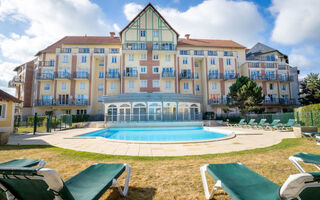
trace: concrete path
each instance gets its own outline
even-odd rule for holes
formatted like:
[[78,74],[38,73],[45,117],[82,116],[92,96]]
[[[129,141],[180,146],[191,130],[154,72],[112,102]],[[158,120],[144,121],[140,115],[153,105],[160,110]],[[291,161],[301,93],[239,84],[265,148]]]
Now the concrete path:
[[216,127],[221,129],[237,131],[241,131],[244,133],[238,133],[235,138],[226,140],[200,143],[174,144],[146,144],[122,143],[111,141],[101,137],[91,138],[77,138],[73,136],[79,135],[97,130],[101,130],[96,128],[87,128],[75,129],[50,133],[40,133],[35,135],[29,134],[14,134],[10,136],[9,144],[32,145],[51,145],[67,149],[106,154],[136,156],[172,156],[195,155],[220,153],[252,149],[265,147],[280,143],[283,138],[294,138],[293,132],[266,131],[260,130],[245,129],[239,128],[235,129],[227,127]]

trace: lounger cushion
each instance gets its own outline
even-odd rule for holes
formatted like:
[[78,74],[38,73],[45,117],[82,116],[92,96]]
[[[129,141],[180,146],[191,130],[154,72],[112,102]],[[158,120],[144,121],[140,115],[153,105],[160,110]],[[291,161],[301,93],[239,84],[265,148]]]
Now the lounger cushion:
[[303,162],[308,163],[316,164],[320,164],[320,155],[313,154],[307,153],[299,153],[295,155],[292,157],[300,158]]
[[222,187],[227,194],[234,200],[279,200],[280,198],[279,192],[281,187],[260,175],[243,165],[239,163],[226,163],[224,164],[209,164],[207,168],[208,172],[216,181],[220,180],[222,184]]
[[66,181],[65,184],[68,189],[76,200],[86,200],[97,199],[104,194],[107,189],[112,185],[112,180],[118,178],[125,170],[125,164],[108,164],[100,163],[91,166]]
[[0,167],[31,167],[36,165],[42,160],[38,159],[15,159],[17,160],[12,160],[7,162],[1,163],[0,162]]

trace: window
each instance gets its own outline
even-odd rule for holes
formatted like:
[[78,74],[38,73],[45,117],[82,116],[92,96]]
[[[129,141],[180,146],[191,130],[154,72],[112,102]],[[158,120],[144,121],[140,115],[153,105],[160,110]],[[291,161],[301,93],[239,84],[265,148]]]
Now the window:
[[66,112],[66,114],[71,114],[71,110],[69,109],[70,110],[65,110]]
[[146,35],[146,31],[145,30],[141,30],[140,33],[140,37],[145,37]]
[[281,85],[282,91],[286,91],[286,85],[284,84]]
[[190,54],[189,50],[180,50],[180,55],[189,55]]
[[195,88],[196,91],[200,91],[200,86],[198,85],[196,85]]
[[217,90],[217,83],[212,83],[212,90]]
[[44,90],[48,91],[49,89],[50,91],[50,85],[51,84],[47,83],[44,85]]
[[102,60],[99,61],[99,66],[104,66],[104,61]]
[[111,82],[111,90],[116,90],[117,88],[117,83],[115,82]]
[[86,56],[82,56],[81,61],[82,63],[86,63],[86,59],[87,57]]
[[199,67],[199,63],[197,62],[195,62],[195,68],[198,68]]
[[98,91],[103,91],[104,89],[104,85],[103,84],[99,84],[98,87]]
[[147,67],[145,66],[141,66],[140,69],[140,73],[144,74],[147,73]]
[[54,61],[54,59],[50,59],[49,64],[49,66],[54,66],[55,59]]
[[159,55],[158,54],[154,54],[153,56],[153,60],[159,60]]
[[197,72],[195,72],[195,79],[199,79],[199,73]]
[[79,115],[80,114],[87,114],[87,110],[77,110],[77,114]]
[[98,77],[99,78],[104,78],[104,72],[99,72]]
[[86,86],[85,83],[86,82],[81,82],[80,84],[80,88],[81,90],[85,90],[86,87],[84,86]]
[[145,54],[141,54],[140,59],[141,60],[147,60],[147,55]]
[[273,84],[270,84],[269,87],[270,90],[273,90]]
[[79,48],[79,53],[89,53],[90,51],[90,49],[88,48]]
[[61,90],[66,90],[67,88],[67,83],[66,82],[62,82],[61,85]]
[[159,88],[160,86],[160,81],[158,80],[153,80],[153,88]]
[[153,66],[153,74],[158,74],[159,72],[159,67],[157,66]]
[[117,56],[112,56],[112,63],[117,63]]
[[1,103],[0,106],[0,120],[1,118],[4,119],[6,118],[6,108],[7,104]]
[[231,51],[224,51],[224,56],[233,56],[233,52]]
[[166,55],[165,57],[165,61],[168,62],[172,61],[171,60],[171,56],[170,55]]
[[215,51],[209,50],[208,53],[209,56],[217,56],[217,51]]
[[109,53],[116,54],[120,52],[120,49],[118,48],[111,48],[109,51],[111,52]]
[[98,96],[98,102],[102,102],[102,96]]
[[147,80],[140,80],[140,88],[147,88]]
[[134,87],[134,81],[129,81],[128,83],[128,87],[129,89],[133,89]]
[[211,58],[210,60],[210,64],[213,65],[215,65],[215,58]]
[[171,89],[171,81],[168,81],[168,79],[165,83],[165,88],[167,89]]
[[134,54],[129,54],[129,61],[134,61]]
[[153,37],[158,37],[159,36],[159,32],[157,31],[153,31]]
[[229,57],[227,60],[226,58],[226,63],[227,65],[231,65],[231,59]]
[[189,88],[189,83],[185,82],[184,85],[184,90],[188,90]]
[[66,55],[64,56],[63,57],[63,63],[68,63],[68,56]]
[[185,57],[183,59],[183,64],[188,64],[188,59],[189,58]]

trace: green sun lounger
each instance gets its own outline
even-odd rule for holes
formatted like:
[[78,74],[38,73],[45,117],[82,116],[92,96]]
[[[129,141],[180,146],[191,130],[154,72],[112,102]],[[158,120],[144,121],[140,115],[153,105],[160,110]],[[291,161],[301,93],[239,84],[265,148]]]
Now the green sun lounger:
[[[201,167],[201,174],[206,198],[211,199],[215,190],[222,189],[234,200],[294,200],[298,199],[303,200],[316,200],[320,199],[320,173],[305,173],[290,175],[289,177],[282,186],[277,185],[266,178],[258,174],[241,163],[225,163],[223,164],[209,164]],[[206,177],[206,170],[212,178],[216,180],[216,184],[210,194],[209,192]]]
[[251,126],[255,123],[255,119],[250,119],[248,123],[241,126],[241,127],[246,128],[250,127]]
[[289,119],[287,123],[285,124],[279,124],[275,127],[278,129],[283,130],[288,130],[292,129],[295,124],[296,124],[296,120],[294,119]]
[[255,123],[250,127],[252,128],[256,128],[254,129],[261,127],[265,124],[266,120],[267,119],[261,119],[259,123]]
[[[46,168],[0,168],[0,186],[6,193],[8,199],[39,200],[45,199],[48,200],[58,199],[69,200],[95,200],[102,196],[108,188],[110,188],[112,185],[117,187],[121,195],[126,196],[128,189],[131,167],[126,164],[110,164],[98,163],[91,166],[64,182],[54,170]],[[127,173],[124,190],[122,190],[116,179],[122,174],[127,169]]]
[[265,131],[266,130],[270,129],[271,130],[275,129],[280,122],[280,121],[278,118],[277,120],[273,120],[271,124],[268,124],[264,126]]
[[298,163],[301,162],[312,164],[320,171],[320,155],[307,153],[299,153],[289,157],[289,159],[297,168],[301,173],[305,173],[305,170],[301,167],[302,166]]
[[228,124],[229,127],[235,127],[245,124],[245,119],[242,119],[238,122],[240,123],[234,124]]
[[318,132],[301,132],[302,137],[306,138],[310,138],[316,142],[318,143],[319,141],[318,142],[317,138],[320,137],[320,133]]

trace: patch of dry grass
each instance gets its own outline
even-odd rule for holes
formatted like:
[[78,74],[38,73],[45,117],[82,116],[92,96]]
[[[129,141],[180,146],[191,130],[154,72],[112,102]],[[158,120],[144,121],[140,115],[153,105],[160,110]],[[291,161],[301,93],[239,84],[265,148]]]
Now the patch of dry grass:
[[[74,175],[92,164],[98,162],[107,162],[127,163],[132,166],[132,172],[129,192],[126,199],[134,200],[165,199],[191,199],[195,200],[200,199],[205,199],[204,196],[200,174],[200,168],[203,164],[212,163],[241,162],[258,173],[266,177],[277,184],[282,184],[290,174],[298,173],[298,171],[291,163],[288,159],[289,156],[300,152],[319,153],[320,147],[316,146],[314,142],[302,139],[286,139],[281,143],[271,147],[260,149],[229,153],[209,155],[162,158],[158,157],[151,158],[139,157],[111,156],[106,155],[74,151],[51,147],[10,146],[0,147],[0,162],[2,162],[17,158],[40,158],[47,161],[47,167],[55,169],[64,180]],[[116,189],[112,189],[107,191],[101,199],[121,199]],[[217,191],[215,199],[219,200],[230,199],[223,191]],[[119,179],[122,186],[124,182],[124,174]],[[311,166],[305,168],[313,172],[316,169]],[[210,187],[215,183],[210,178]]]

